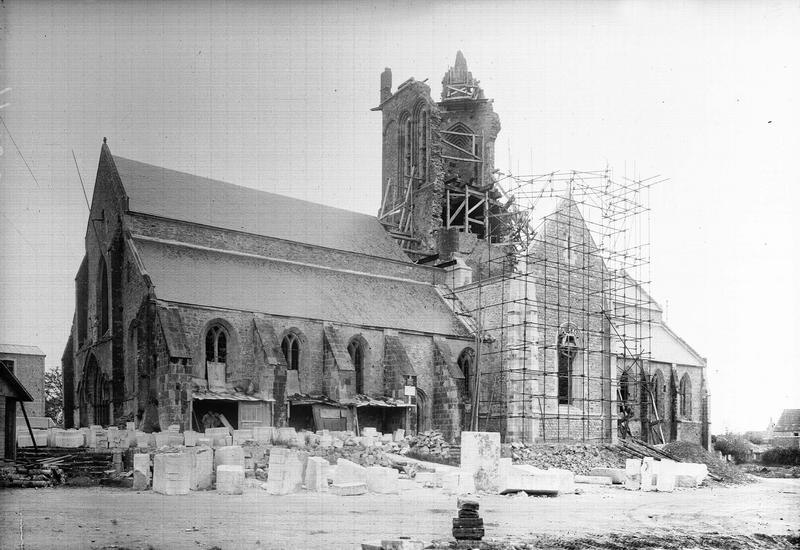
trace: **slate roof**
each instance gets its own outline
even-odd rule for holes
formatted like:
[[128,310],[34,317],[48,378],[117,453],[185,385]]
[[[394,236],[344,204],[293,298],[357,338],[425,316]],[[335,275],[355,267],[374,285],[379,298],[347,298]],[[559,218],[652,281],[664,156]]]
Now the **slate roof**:
[[440,296],[433,285],[401,279],[389,278],[270,259],[250,254],[217,250],[133,235],[133,242],[146,269],[152,279],[157,297],[164,301],[293,317],[307,318],[338,323],[389,328],[469,338],[469,332]]
[[774,431],[785,432],[783,431],[791,432],[800,431],[800,409],[784,409],[778,421],[775,426]]
[[[703,358],[692,348],[663,323],[654,322],[650,324],[649,342],[647,338],[646,324],[641,326],[644,347],[649,343],[650,360],[654,361],[701,367],[704,366]],[[622,341],[613,334],[612,339],[612,352],[619,354],[624,353]]]
[[114,156],[114,162],[128,198],[130,211],[302,243],[396,260],[408,263],[409,259],[389,236],[374,216],[367,215],[218,181]]
[[36,346],[32,346],[11,344],[0,344],[0,353],[26,355],[45,356],[45,353],[41,349]]

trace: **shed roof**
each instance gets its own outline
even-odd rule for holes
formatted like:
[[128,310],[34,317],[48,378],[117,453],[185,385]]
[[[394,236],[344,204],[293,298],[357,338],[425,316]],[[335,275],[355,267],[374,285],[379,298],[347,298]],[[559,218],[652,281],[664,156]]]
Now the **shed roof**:
[[328,321],[335,323],[389,328],[469,338],[469,331],[443,300],[433,285],[403,279],[371,275],[267,258],[251,254],[226,251],[133,235],[133,242],[152,280],[159,299],[171,302]]
[[13,344],[0,344],[0,353],[24,355],[46,356],[45,354],[41,349],[36,346],[21,345]]
[[128,198],[130,211],[280,239],[407,262],[408,258],[386,232],[374,216],[368,215],[235,185],[115,156],[114,162]]
[[6,385],[15,393],[14,398],[20,401],[29,402],[35,401],[31,395],[11,370],[7,368],[4,364],[0,363],[0,380],[4,383],[1,385]]
[[778,421],[775,426],[774,431],[782,432],[783,431],[791,432],[800,431],[800,409],[784,409]]

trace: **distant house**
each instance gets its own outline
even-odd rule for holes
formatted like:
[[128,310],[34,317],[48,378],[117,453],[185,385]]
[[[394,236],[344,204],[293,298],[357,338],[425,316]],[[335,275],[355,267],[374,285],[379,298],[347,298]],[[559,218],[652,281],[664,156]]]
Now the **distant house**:
[[[44,389],[45,355],[40,348],[34,346],[0,343],[0,363],[7,367],[26,389],[30,393],[32,402],[26,406],[26,411],[29,417],[45,417],[45,394]],[[23,413],[18,409],[16,415],[21,417]]]
[[773,445],[777,447],[787,447],[800,448],[800,409],[784,409],[780,417],[773,430]]
[[33,398],[20,381],[8,367],[5,362],[0,362],[0,458],[14,460],[16,452],[16,412],[17,402],[33,402]]

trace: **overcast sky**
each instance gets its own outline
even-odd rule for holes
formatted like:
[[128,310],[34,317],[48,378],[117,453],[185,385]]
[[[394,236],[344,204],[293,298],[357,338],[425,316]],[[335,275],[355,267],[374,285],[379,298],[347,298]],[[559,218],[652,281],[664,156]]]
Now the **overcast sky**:
[[651,192],[652,294],[668,311],[668,324],[708,359],[713,431],[761,429],[785,407],[800,408],[800,354],[792,353],[800,334],[800,227],[798,223],[800,130],[800,2],[390,2],[166,2],[47,2],[7,0],[1,4],[0,80],[2,116],[10,132],[0,130],[0,341],[41,346],[50,365],[58,364],[68,336],[74,308],[74,277],[82,258],[87,211],[72,152],[91,196],[103,135],[117,155],[243,185],[373,214],[379,207],[381,116],[368,110],[378,104],[380,71],[392,67],[395,87],[409,77],[429,80],[437,99],[442,76],[460,48],[502,120],[496,166],[520,174],[613,168],[615,175],[670,178]]

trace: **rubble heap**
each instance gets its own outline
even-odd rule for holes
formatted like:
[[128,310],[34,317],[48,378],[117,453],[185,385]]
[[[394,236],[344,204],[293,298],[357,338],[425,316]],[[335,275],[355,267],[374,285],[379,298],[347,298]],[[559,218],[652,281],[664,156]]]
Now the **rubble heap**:
[[62,470],[57,466],[46,464],[30,463],[28,464],[20,464],[7,466],[0,468],[0,487],[15,487],[19,488],[28,487],[48,487],[60,484],[65,480],[65,476]]
[[406,439],[409,446],[407,453],[401,453],[423,460],[434,462],[441,462],[450,463],[453,452],[457,450],[456,446],[450,444],[439,431],[426,431]]
[[558,444],[538,444],[530,445],[518,442],[502,446],[502,457],[511,457],[515,464],[526,464],[545,469],[556,468],[570,470],[579,475],[588,475],[592,469],[601,467],[612,468],[625,468],[625,456],[614,445],[596,444],[576,444],[572,445]]

